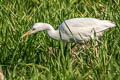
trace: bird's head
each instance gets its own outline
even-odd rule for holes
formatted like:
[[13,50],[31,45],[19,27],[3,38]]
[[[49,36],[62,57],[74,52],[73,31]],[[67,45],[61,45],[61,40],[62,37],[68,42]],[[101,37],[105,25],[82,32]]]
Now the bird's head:
[[36,33],[40,31],[45,30],[44,23],[35,23],[30,30],[21,36],[21,38],[23,38],[28,35],[34,33]]

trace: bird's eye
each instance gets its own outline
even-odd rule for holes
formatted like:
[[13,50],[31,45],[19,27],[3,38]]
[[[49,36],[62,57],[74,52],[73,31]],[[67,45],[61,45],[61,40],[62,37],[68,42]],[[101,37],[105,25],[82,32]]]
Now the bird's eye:
[[32,28],[32,30],[35,30],[35,28]]

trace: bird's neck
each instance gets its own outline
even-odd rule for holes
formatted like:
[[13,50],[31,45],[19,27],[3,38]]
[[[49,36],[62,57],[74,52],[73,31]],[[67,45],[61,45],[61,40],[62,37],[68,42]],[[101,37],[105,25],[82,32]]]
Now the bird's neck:
[[50,24],[45,24],[47,34],[52,38],[56,40],[59,40],[60,36],[59,35],[59,30],[55,30]]

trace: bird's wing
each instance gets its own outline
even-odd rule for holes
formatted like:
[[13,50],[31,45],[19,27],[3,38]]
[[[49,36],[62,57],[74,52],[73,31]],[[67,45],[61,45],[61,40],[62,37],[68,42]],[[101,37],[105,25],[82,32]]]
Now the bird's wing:
[[70,32],[77,33],[85,33],[83,34],[89,33],[93,30],[98,33],[99,32],[101,32],[111,27],[114,27],[116,25],[110,21],[106,20],[101,20],[93,18],[75,18],[73,19],[67,20],[62,23],[59,28],[60,30],[66,33],[70,34]]

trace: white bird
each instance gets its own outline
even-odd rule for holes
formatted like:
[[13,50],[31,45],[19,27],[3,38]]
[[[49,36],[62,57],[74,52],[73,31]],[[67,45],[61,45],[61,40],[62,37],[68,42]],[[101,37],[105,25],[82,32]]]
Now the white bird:
[[57,30],[54,29],[50,24],[44,23],[35,23],[31,29],[20,37],[22,38],[28,35],[33,33],[37,33],[37,32],[45,30],[50,37],[56,40],[60,40],[61,39],[66,42],[73,42],[75,41],[79,43],[83,43],[83,41],[88,41],[88,40],[97,38],[103,34],[103,32],[109,28],[115,27],[116,25],[112,22],[107,20],[103,20],[92,18],[75,18],[67,20],[66,20],[61,24]]

